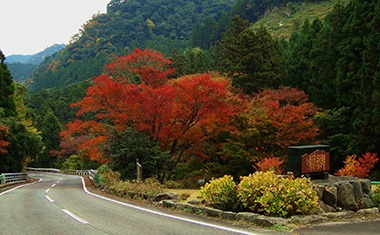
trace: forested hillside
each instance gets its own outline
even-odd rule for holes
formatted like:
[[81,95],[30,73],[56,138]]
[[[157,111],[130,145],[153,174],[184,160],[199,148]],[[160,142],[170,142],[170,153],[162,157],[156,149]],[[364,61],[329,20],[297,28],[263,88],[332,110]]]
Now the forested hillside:
[[[185,19],[182,15],[189,9],[169,8],[177,3],[165,1],[159,6],[149,1],[110,1],[107,14],[96,16],[86,24],[80,34],[62,51],[42,64],[34,75],[33,92],[26,103],[36,112],[36,124],[46,142],[46,152],[34,162],[34,166],[67,166],[78,163],[83,169],[91,164],[108,164],[113,170],[132,169],[135,161],[133,154],[144,148],[140,161],[149,168],[149,175],[164,180],[172,179],[193,182],[195,178],[209,178],[228,174],[237,177],[256,171],[252,165],[271,157],[277,157],[286,163],[286,150],[289,145],[322,143],[331,145],[331,169],[333,173],[342,167],[348,154],[380,153],[380,123],[379,46],[380,3],[374,0],[366,1],[353,0],[336,5],[325,17],[305,20],[287,40],[275,36],[270,29],[263,27],[252,28],[253,22],[272,7],[286,6],[288,1],[240,1],[234,2],[212,1],[213,10],[206,8],[203,2],[182,2],[194,12],[203,13],[204,17],[187,18],[191,30],[183,32]],[[157,10],[164,14],[164,22],[152,17]],[[69,84],[81,81],[81,83],[54,89],[38,89]],[[169,16],[175,14],[175,22],[168,24]],[[127,172],[121,172],[124,178],[134,178]],[[155,11],[150,11],[149,6],[156,6]],[[377,178],[375,170],[371,177]]]
[[11,55],[6,58],[6,63],[13,77],[14,81],[21,83],[28,83],[28,79],[41,63],[50,56],[64,48],[64,44],[56,44],[47,48],[41,52],[31,55]]
[[[108,5],[106,14],[101,14],[94,17],[85,24],[78,34],[73,36],[72,41],[61,53],[43,63],[32,76],[33,82],[30,87],[30,91],[53,87],[60,87],[90,78],[100,73],[104,65],[112,59],[114,55],[123,55],[130,52],[135,48],[149,48],[157,50],[168,56],[174,51],[182,52],[190,47],[199,47],[203,49],[208,49],[221,39],[223,33],[228,29],[231,18],[236,15],[250,22],[255,22],[269,9],[279,6],[283,6],[292,1],[286,0],[213,0],[207,1],[193,0],[189,1],[181,0],[172,1],[136,0],[125,1],[121,0],[112,0]],[[299,0],[291,2],[304,2],[304,0]]]
[[197,0],[187,1],[183,0],[169,1],[163,1],[149,0],[145,1],[137,0],[126,1],[112,0],[108,5],[106,14],[99,14],[85,24],[78,34],[73,37],[72,42],[59,54],[43,63],[32,76],[33,81],[30,90],[34,91],[39,89],[66,85],[90,78],[101,73],[102,67],[115,55],[122,55],[137,47],[144,48],[153,48],[168,54],[174,49],[182,51],[189,45],[189,37],[193,26],[200,24],[207,18],[217,20],[234,5],[235,0],[223,0],[203,1]]

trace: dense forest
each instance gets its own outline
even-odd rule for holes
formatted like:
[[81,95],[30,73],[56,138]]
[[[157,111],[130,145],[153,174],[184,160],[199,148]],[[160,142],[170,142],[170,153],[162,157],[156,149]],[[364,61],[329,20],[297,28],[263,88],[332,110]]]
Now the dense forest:
[[[287,5],[289,1],[232,0],[228,1],[131,1],[111,0],[106,14],[94,16],[62,51],[45,60],[33,74],[25,114],[46,148],[25,162],[33,166],[50,167],[83,168],[96,167],[104,163],[121,172],[124,178],[136,177],[126,169],[134,169],[136,155],[146,167],[145,177],[155,176],[163,180],[173,179],[188,182],[197,178],[210,178],[228,174],[238,177],[255,171],[254,164],[267,157],[279,157],[286,164],[286,148],[290,145],[322,143],[330,145],[332,174],[341,168],[348,155],[380,152],[380,65],[379,61],[380,47],[380,3],[374,0],[366,1],[352,0],[335,6],[326,17],[305,21],[289,40],[274,37],[266,27],[252,28],[252,24],[272,8]],[[12,132],[12,124],[0,122],[0,131],[6,153],[11,151],[12,141],[7,133]],[[17,115],[3,104],[6,118]],[[371,178],[379,178],[378,166],[372,173]],[[8,97],[16,91],[10,91],[3,97]]]
[[41,63],[48,57],[64,48],[64,44],[56,44],[51,46],[40,52],[32,55],[11,55],[7,57],[5,62],[12,75],[14,81],[27,84],[29,82],[28,79]]

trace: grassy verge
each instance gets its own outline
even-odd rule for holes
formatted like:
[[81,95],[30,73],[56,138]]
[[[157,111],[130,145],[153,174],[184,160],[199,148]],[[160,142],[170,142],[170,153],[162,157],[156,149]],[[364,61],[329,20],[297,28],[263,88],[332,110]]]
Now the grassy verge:
[[346,4],[351,0],[329,0],[331,1],[326,1],[314,3],[309,2],[295,3],[288,3],[285,7],[276,8],[271,11],[266,13],[261,19],[252,26],[253,29],[256,29],[264,25],[273,35],[279,38],[289,39],[292,33],[300,29],[305,20],[311,21],[316,18],[323,19],[334,7],[338,2]]

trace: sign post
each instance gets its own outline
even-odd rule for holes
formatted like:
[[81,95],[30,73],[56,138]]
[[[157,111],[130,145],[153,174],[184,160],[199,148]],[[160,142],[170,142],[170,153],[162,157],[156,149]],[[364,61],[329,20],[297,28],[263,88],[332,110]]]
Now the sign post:
[[328,179],[328,175],[330,170],[330,162],[329,145],[308,145],[306,146],[290,146],[288,149],[288,158],[287,171],[291,171],[297,177],[303,175],[310,178],[319,178]]

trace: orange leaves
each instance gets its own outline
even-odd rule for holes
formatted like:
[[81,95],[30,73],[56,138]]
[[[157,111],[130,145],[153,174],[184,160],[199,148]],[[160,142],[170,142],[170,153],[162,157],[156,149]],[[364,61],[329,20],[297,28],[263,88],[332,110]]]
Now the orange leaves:
[[173,68],[169,68],[171,61],[165,58],[163,54],[157,51],[147,49],[143,50],[136,48],[132,53],[125,56],[118,57],[117,59],[106,65],[104,69],[106,73],[118,81],[136,84],[143,83],[149,86],[153,87],[157,87],[165,84],[168,78],[168,76],[175,72]]
[[364,178],[369,177],[369,172],[373,169],[375,164],[379,159],[376,153],[372,154],[371,153],[367,153],[365,154],[361,154],[363,155],[359,158],[355,155],[348,156],[344,162],[345,166],[341,169],[336,172],[336,175],[343,176],[353,176],[361,178]]
[[[142,132],[158,140],[164,150],[169,150],[173,156],[180,152],[182,156],[185,152],[194,150],[204,142],[206,138],[227,127],[230,118],[236,115],[235,105],[237,100],[229,91],[230,84],[226,79],[220,78],[214,79],[211,75],[203,74],[183,77],[158,86],[145,84],[131,84],[118,80],[113,80],[109,75],[102,75],[94,79],[94,84],[89,88],[86,97],[72,106],[79,106],[78,116],[88,113],[94,113],[98,120],[122,131],[132,126],[138,131]],[[94,120],[85,122],[78,120],[67,125],[68,129],[62,135],[91,135],[94,142],[86,141],[78,147],[87,151],[92,159],[99,159],[100,152],[91,152],[97,143],[94,138],[102,136],[107,132],[102,124]],[[103,142],[100,138],[98,143]]]
[[265,90],[257,94],[252,101],[251,104],[249,121],[259,129],[274,134],[273,139],[279,147],[286,147],[290,145],[313,140],[318,134],[318,130],[315,126],[312,117],[316,114],[318,110],[312,103],[308,102],[307,95],[303,92],[294,88],[283,88],[279,90]]
[[281,174],[282,172],[280,166],[281,166],[283,162],[279,157],[275,157],[271,156],[273,157],[265,157],[257,163],[256,164],[259,171],[263,171],[264,172],[268,171],[272,171],[276,174]]

